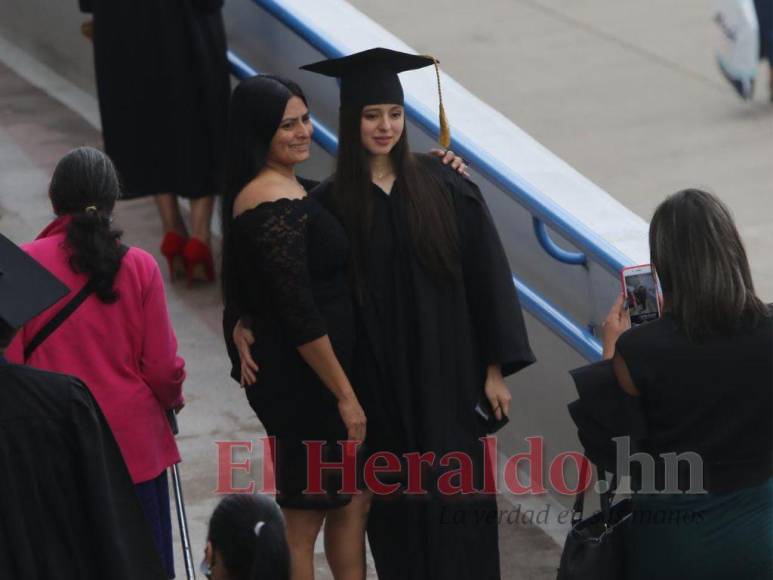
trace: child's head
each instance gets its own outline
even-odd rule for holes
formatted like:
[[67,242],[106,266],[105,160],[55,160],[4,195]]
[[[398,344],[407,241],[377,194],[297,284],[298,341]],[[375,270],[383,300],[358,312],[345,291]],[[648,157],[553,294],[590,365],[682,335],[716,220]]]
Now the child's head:
[[207,545],[202,570],[207,577],[217,580],[288,580],[290,576],[290,560],[283,519],[277,504],[267,496],[242,494],[225,496],[215,509],[210,520]]

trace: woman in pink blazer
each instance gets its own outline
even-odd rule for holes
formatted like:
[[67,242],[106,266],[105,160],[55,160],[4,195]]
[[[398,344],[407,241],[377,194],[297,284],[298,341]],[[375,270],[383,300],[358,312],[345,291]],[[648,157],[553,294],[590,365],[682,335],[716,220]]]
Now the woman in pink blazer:
[[[110,158],[96,149],[83,147],[71,151],[58,163],[50,184],[50,198],[57,217],[34,241],[21,247],[70,288],[70,293],[57,304],[26,324],[13,341],[6,355],[9,361],[76,376],[85,382],[101,407],[120,447],[170,577],[174,577],[169,500],[165,469],[181,460],[165,414],[167,410],[182,408],[182,384],[185,377],[184,362],[177,354],[177,343],[169,318],[161,274],[154,258],[140,248],[120,246],[121,232],[111,229],[111,214],[120,191],[118,178]],[[96,290],[24,361],[24,349],[43,326],[90,281]]]

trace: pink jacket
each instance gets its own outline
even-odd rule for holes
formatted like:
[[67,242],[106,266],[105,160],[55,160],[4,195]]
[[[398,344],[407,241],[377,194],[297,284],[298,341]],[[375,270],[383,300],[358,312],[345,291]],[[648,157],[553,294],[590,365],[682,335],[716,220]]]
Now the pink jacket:
[[165,410],[182,404],[182,384],[185,377],[184,362],[177,354],[177,343],[168,313],[162,277],[155,259],[143,250],[132,246],[126,254],[114,284],[120,296],[114,304],[104,304],[93,293],[32,354],[29,361],[23,361],[23,348],[35,335],[86,283],[86,276],[74,273],[68,263],[69,253],[64,246],[68,216],[55,219],[33,242],[22,245],[23,249],[70,288],[70,293],[51,308],[29,321],[17,335],[5,355],[9,362],[25,363],[37,368],[77,376],[88,386],[104,413],[122,452],[134,483],[151,480],[180,459],[175,440],[165,416]]

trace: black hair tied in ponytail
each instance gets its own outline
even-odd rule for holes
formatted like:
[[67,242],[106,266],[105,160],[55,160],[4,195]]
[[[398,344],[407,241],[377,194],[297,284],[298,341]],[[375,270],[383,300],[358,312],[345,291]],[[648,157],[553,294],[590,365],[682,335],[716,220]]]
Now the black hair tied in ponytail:
[[53,207],[57,215],[72,215],[67,231],[66,242],[71,252],[69,263],[73,271],[87,275],[95,286],[95,292],[102,303],[113,303],[119,298],[114,286],[115,278],[119,270],[123,253],[119,243],[122,232],[111,228],[111,216],[116,201],[120,194],[120,184],[114,165],[107,155],[91,147],[81,147],[71,151],[60,160],[55,169],[50,184],[50,195]]

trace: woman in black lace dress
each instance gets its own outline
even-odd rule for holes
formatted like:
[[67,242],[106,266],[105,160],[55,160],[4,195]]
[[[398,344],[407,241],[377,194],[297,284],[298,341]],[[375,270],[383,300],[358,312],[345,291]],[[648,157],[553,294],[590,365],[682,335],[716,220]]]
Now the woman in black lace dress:
[[332,477],[323,481],[324,495],[307,494],[306,440],[324,441],[323,461],[341,461],[337,440],[364,440],[366,418],[347,377],[354,346],[354,317],[346,277],[348,238],[337,220],[308,195],[294,175],[294,165],[308,158],[312,129],[305,97],[297,84],[276,77],[256,76],[241,83],[233,93],[229,131],[226,192],[223,208],[223,282],[227,309],[237,313],[242,321],[249,320],[254,337],[253,356],[259,367],[255,383],[246,385],[247,398],[271,437],[276,437],[275,463],[279,503],[286,519],[294,578],[313,578],[314,543],[324,520],[327,557],[336,579],[363,579],[365,570],[364,541],[365,513],[362,497],[339,494],[340,481]]

